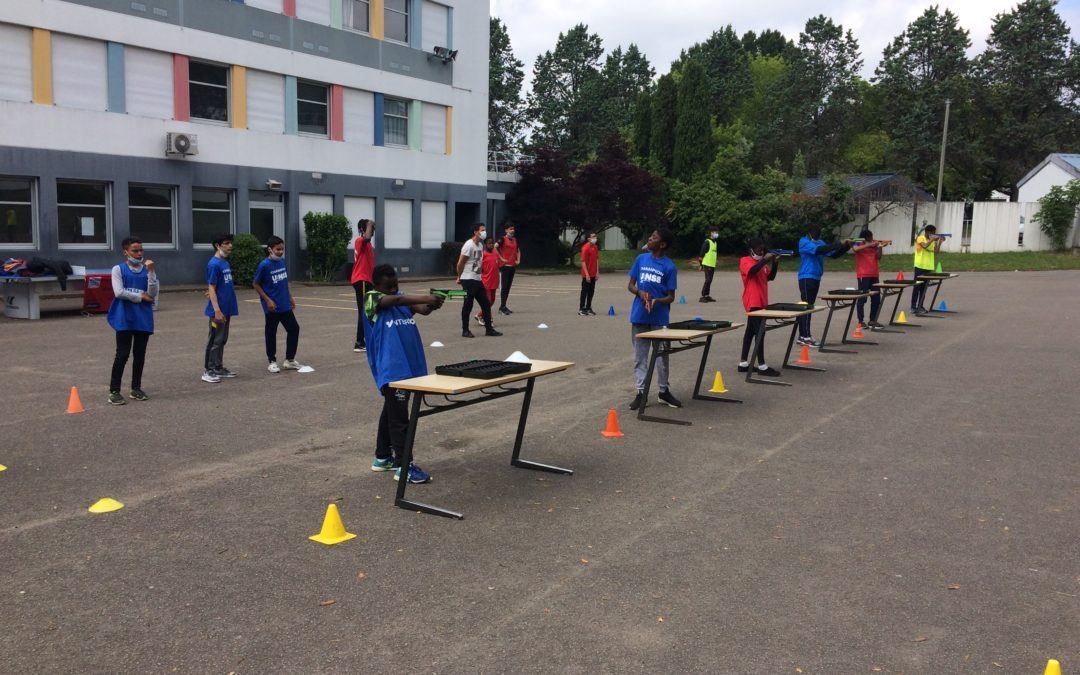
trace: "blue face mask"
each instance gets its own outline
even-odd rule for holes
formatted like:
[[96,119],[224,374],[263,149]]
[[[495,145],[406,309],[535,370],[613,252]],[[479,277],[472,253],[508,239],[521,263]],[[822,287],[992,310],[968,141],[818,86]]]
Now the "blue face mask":
[[137,266],[141,266],[143,263],[143,259],[139,258],[135,258],[131,256],[127,256],[127,261],[132,265]]

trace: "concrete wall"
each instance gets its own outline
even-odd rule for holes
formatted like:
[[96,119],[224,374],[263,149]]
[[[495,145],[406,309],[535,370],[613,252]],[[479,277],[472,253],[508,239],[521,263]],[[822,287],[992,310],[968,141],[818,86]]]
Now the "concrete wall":
[[1036,202],[1048,193],[1051,187],[1064,185],[1074,178],[1073,176],[1052,162],[1045,166],[1027,182],[1018,189],[1018,202]]

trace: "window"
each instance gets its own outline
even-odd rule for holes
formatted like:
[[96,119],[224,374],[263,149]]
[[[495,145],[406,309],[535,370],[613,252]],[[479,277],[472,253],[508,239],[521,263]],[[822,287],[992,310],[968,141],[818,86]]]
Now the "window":
[[189,82],[190,114],[192,118],[228,123],[229,119],[229,67],[193,61],[189,62]]
[[343,92],[343,126],[344,138],[345,142],[373,145],[374,141],[374,95],[370,92],[346,88]]
[[124,71],[126,110],[129,115],[150,117],[169,120],[174,116],[173,87],[173,59],[171,54],[125,46],[124,51]]
[[0,71],[0,99],[28,102],[32,100],[32,84],[31,29],[13,25],[0,23],[0,63],[4,64]]
[[129,185],[129,224],[131,236],[139,237],[146,246],[160,245],[171,246],[174,240],[174,226],[175,220],[173,206],[174,188],[165,186]]
[[54,103],[58,106],[88,110],[106,111],[107,107],[107,50],[104,42],[67,35],[55,34],[52,38],[53,88]]
[[297,116],[299,132],[326,136],[328,132],[328,100],[329,88],[325,85],[306,82],[297,82]]
[[446,202],[421,201],[421,249],[428,249],[440,248],[442,244],[446,239],[446,216],[447,206]]
[[103,183],[57,180],[57,211],[58,243],[63,247],[107,248],[109,244],[110,220],[109,204],[110,200],[110,187],[108,183]]
[[421,151],[440,154],[446,154],[446,132],[447,110],[446,106],[424,103],[422,107],[421,132],[422,130]]
[[385,0],[384,11],[385,24],[384,29],[384,39],[405,43],[409,43],[409,8],[410,0]]
[[285,129],[285,80],[283,76],[250,69],[247,72],[247,120],[249,129],[271,133],[282,134]]
[[344,27],[359,31],[366,33],[370,31],[370,0],[341,0],[342,4],[342,18]]
[[387,199],[384,203],[384,211],[383,244],[385,249],[412,249],[412,201]]
[[192,188],[192,240],[194,245],[201,247],[210,247],[213,238],[220,234],[234,232],[232,200],[232,192],[228,190]]
[[402,100],[386,98],[384,102],[384,141],[386,145],[408,146],[409,142],[408,133],[409,119],[408,102]]
[[421,14],[421,48],[430,54],[435,46],[450,47],[451,41],[448,28],[449,20],[449,9],[445,6],[437,3],[423,0]]
[[17,247],[32,247],[35,242],[34,210],[35,196],[35,181],[28,178],[0,177],[0,242]]

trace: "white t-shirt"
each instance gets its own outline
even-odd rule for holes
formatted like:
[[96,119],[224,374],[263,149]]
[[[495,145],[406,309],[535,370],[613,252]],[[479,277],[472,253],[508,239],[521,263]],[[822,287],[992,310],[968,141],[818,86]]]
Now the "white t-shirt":
[[481,245],[476,243],[471,238],[462,246],[461,255],[466,257],[467,259],[461,275],[461,279],[470,279],[480,281],[482,277],[482,262],[484,249]]

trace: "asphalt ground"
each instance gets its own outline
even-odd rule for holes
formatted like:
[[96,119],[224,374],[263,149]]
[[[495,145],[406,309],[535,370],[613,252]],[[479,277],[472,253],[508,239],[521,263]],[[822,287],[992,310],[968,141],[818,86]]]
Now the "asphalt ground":
[[[946,283],[942,296],[957,313],[878,340],[855,355],[811,353],[824,373],[784,371],[793,388],[749,385],[735,376],[742,331],[716,337],[705,380],[719,369],[740,405],[690,400],[699,350],[672,356],[672,389],[686,407],[651,411],[694,421],[690,428],[637,422],[626,409],[634,388],[624,275],[601,277],[592,317],[577,317],[577,277],[519,275],[511,297],[512,316],[497,319],[502,338],[461,339],[457,303],[419,321],[423,338],[447,345],[427,350],[429,365],[522,352],[533,358],[572,360],[576,368],[538,379],[522,456],[575,469],[571,477],[510,467],[519,396],[421,420],[415,459],[435,480],[409,489],[408,496],[464,512],[462,522],[394,508],[392,477],[369,470],[381,402],[363,356],[351,351],[356,314],[351,287],[297,287],[300,357],[315,373],[266,373],[261,311],[245,291],[224,359],[241,377],[213,385],[199,381],[206,330],[200,293],[164,294],[143,383],[152,400],[114,408],[105,402],[114,338],[104,319],[60,311],[35,322],[0,319],[5,365],[0,407],[0,523],[0,672],[383,673],[387,672],[1036,673],[1056,657],[1067,673],[1080,672],[1080,358],[1080,272],[967,274]],[[734,274],[717,274],[711,306],[696,303],[700,277],[685,272],[673,316],[740,319],[740,283]],[[311,541],[329,503],[336,503],[354,540],[330,548]],[[773,301],[797,300],[795,275],[784,271],[770,287]],[[617,408],[625,438],[602,439],[607,409]],[[121,511],[93,516],[86,508],[106,495],[126,504]],[[78,386],[86,412],[65,414],[70,386]],[[780,362],[781,330],[766,339],[768,362]],[[828,274],[823,289],[851,285],[847,275]],[[450,284],[402,284],[405,290]]]

